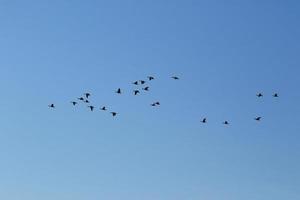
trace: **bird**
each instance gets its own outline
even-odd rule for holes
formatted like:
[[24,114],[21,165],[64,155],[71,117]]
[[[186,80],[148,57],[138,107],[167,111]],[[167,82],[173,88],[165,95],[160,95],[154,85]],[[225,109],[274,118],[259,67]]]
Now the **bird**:
[[275,93],[273,96],[273,97],[278,98],[279,97],[278,93]]
[[207,119],[205,118],[200,122],[205,123],[207,123]]
[[85,98],[88,98],[92,95],[89,93],[88,93],[83,94],[87,97]]
[[118,114],[116,112],[111,112],[112,116],[114,117]]
[[77,103],[78,102],[72,101],[71,102],[74,107]]
[[54,104],[50,104],[49,106],[48,104],[48,107],[53,108],[55,108],[55,105]]
[[115,92],[118,94],[121,94],[121,88],[117,88],[119,89]]
[[85,98],[82,97],[78,98],[78,100],[84,101],[84,99]]
[[101,108],[101,110],[106,111],[107,109],[105,106]]
[[261,93],[259,93],[255,96],[259,97],[263,97],[263,94]]
[[141,92],[138,90],[134,90],[134,95],[136,95]]
[[142,85],[146,83],[146,81],[142,80],[140,80],[140,82]]
[[142,90],[149,91],[149,87],[148,86],[144,88],[142,88],[144,89]]
[[173,78],[175,80],[179,80],[179,77],[175,76],[170,77]]
[[136,82],[133,82],[133,84],[138,85],[138,81],[134,81]]
[[258,117],[254,118],[254,120],[259,121],[263,118],[261,117]]
[[228,121],[224,121],[223,124],[225,125],[229,125],[229,122]]
[[85,100],[84,102],[86,103],[90,103],[89,100]]
[[152,103],[151,106],[154,106],[152,107],[156,106],[156,103]]
[[88,106],[88,109],[89,107],[92,112],[94,110],[94,106]]
[[154,77],[152,76],[148,76],[149,81],[154,80]]
[[160,102],[155,102],[156,105],[160,105]]

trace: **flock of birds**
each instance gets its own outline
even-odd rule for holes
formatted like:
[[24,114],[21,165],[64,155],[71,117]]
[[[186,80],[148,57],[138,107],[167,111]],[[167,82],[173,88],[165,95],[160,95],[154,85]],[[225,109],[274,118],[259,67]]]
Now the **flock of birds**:
[[[257,116],[259,117],[255,117],[254,120],[259,122],[260,120],[261,122],[262,118],[261,116]],[[259,98],[262,98],[264,95],[262,93],[258,93],[256,96]],[[279,94],[278,93],[274,93],[272,96],[275,98],[279,98]],[[222,123],[225,125],[229,125],[230,124],[229,121],[226,120]],[[207,118],[204,118],[200,121],[203,123],[207,123]]]
[[[95,106],[91,105],[90,104],[90,98],[92,94],[88,92],[85,92],[82,97],[77,98],[77,101],[73,101],[69,102],[74,106],[77,106],[79,103],[80,102],[87,104],[87,108],[91,111],[93,112],[96,108]],[[150,87],[145,85],[148,82],[144,80],[137,80],[139,81],[135,81],[131,84],[138,86],[138,85],[142,85],[143,87],[140,89],[136,89],[132,91],[135,96],[141,93],[141,90],[146,91],[146,92],[150,91]],[[158,101],[157,101],[150,104],[152,107],[159,106],[160,106],[160,102]],[[123,93],[121,88],[119,88],[114,92],[119,95],[120,95]],[[54,103],[50,103],[52,104],[48,105],[49,108],[54,109],[56,108],[56,105]],[[103,106],[99,108],[102,111],[108,111],[107,107],[105,106]],[[148,76],[147,78],[149,82],[154,80],[155,78],[152,76]],[[113,117],[117,116],[118,113],[114,111],[112,111],[110,112]],[[175,76],[170,77],[174,80],[179,80],[179,77]]]
[[[74,106],[78,105],[80,101],[81,103],[87,104],[87,108],[91,111],[93,112],[94,111],[96,107],[92,105],[90,105],[90,101],[91,93],[87,92],[80,97],[76,99],[79,101],[71,101],[70,103]],[[135,81],[131,84],[137,85],[136,86],[140,85],[144,85],[148,82],[144,80],[138,80],[140,81]],[[132,91],[135,96],[141,93],[140,89],[136,89]],[[150,104],[152,107],[159,106],[160,106],[160,102],[158,101]],[[150,88],[149,86],[143,86],[141,90],[148,92]],[[116,94],[120,95],[122,94],[122,90],[123,89],[119,88],[115,91]],[[258,122],[262,120],[262,117],[260,116],[256,117],[253,119]],[[201,120],[199,121],[204,124],[208,122],[208,121],[206,117]],[[107,107],[105,106],[103,106],[99,108],[102,111],[108,111]],[[110,113],[113,117],[117,116],[118,113],[114,111],[111,111]],[[56,108],[55,104],[53,103],[47,106],[52,109]],[[149,76],[147,77],[148,81],[151,81],[155,79],[153,76]],[[261,93],[259,93],[255,95],[259,98],[261,98],[265,96]],[[278,93],[274,93],[272,96],[275,98],[279,98],[279,94]],[[179,80],[179,77],[177,76],[172,76],[171,78],[174,80]],[[225,125],[229,125],[230,124],[228,120],[226,120],[222,123]]]

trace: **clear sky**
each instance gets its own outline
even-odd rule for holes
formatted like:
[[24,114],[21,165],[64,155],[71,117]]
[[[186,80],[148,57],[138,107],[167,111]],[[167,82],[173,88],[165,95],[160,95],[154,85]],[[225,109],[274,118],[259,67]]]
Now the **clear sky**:
[[[300,67],[300,39],[300,3],[296,0],[226,0],[160,0],[154,1],[132,0],[107,1],[85,0],[60,0],[42,1],[0,0],[0,91],[0,199],[11,200],[100,200],[200,200],[300,200],[300,105]],[[98,108],[103,105],[121,114],[115,118],[99,110],[92,113],[82,104],[75,108],[70,105],[70,101],[87,91],[91,92],[93,104]],[[132,93],[134,80],[145,79],[149,74],[157,78],[150,85],[151,92],[134,97]],[[163,104],[158,108],[152,108],[149,104],[158,100]],[[120,86],[125,93],[119,96],[113,92]],[[265,96],[260,100],[254,95],[258,92],[263,92]],[[58,108],[51,110],[46,106],[54,102]],[[263,119],[259,124],[252,119],[262,115]],[[172,74],[181,77],[179,81],[170,80]],[[208,118],[208,124],[199,123],[204,116]],[[226,127],[221,123],[228,119],[231,124]],[[276,91],[281,97],[276,99],[271,96]]]

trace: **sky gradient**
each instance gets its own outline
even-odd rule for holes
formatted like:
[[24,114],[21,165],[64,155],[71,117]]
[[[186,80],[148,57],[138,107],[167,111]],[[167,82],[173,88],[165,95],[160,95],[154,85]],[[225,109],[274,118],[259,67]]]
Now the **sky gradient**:
[[[11,200],[96,200],[100,199],[115,200],[242,200],[300,200],[300,105],[300,77],[300,39],[300,2],[295,0],[282,1],[278,0],[229,1],[213,0],[165,0],[159,1],[129,0],[121,1],[65,0],[39,1],[1,0],[0,5],[0,88],[2,95],[0,102],[0,199]],[[87,91],[92,93],[93,105],[99,107],[104,105],[120,114],[115,118],[101,111],[90,113],[84,104],[75,108],[69,103]],[[145,79],[149,74],[157,78],[150,85],[151,92],[134,97],[132,93],[134,80]],[[158,100],[162,105],[154,110],[149,104]],[[120,87],[125,91],[120,97],[113,92]],[[262,123],[257,123],[252,119],[257,116],[263,116]],[[58,108],[51,110],[46,106],[54,102]],[[180,81],[170,80],[171,75],[179,75]],[[258,92],[264,93],[264,98],[259,99],[254,95]],[[204,117],[208,117],[208,123],[204,125],[199,122]],[[228,119],[231,125],[226,127],[221,123]],[[281,97],[276,99],[271,96],[276,91]]]

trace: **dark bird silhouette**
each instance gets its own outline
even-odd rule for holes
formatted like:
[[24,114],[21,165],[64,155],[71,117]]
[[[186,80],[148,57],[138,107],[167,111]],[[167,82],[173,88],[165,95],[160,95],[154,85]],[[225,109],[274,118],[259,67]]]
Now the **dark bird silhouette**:
[[111,112],[112,116],[114,117],[118,114],[116,112]]
[[85,98],[82,97],[78,98],[78,100],[84,101],[84,99]]
[[142,90],[149,91],[149,87],[148,86],[144,88],[142,88],[144,89]]
[[273,96],[273,97],[278,98],[279,97],[278,93],[275,93]]
[[263,97],[263,94],[261,93],[259,93],[255,96],[259,97]]
[[139,83],[140,82],[137,81],[133,82],[133,84],[138,85]]
[[156,106],[156,103],[152,103],[151,106],[154,106],[152,107]]
[[94,110],[94,106],[88,106],[88,109],[89,107],[92,112]]
[[89,100],[85,100],[84,102],[86,103],[90,103]]
[[257,121],[261,121],[262,117],[256,117],[255,120]]
[[170,77],[173,78],[175,80],[179,80],[179,77],[175,76]]
[[87,97],[85,98],[88,98],[92,95],[89,93],[88,93],[83,94]]
[[223,124],[225,125],[229,125],[229,122],[228,121],[224,121]]
[[142,85],[146,83],[146,81],[142,80],[140,80],[140,82]]
[[205,118],[200,122],[205,123],[207,123],[207,119]]
[[150,81],[155,79],[154,78],[153,76],[148,76],[148,80]]
[[160,102],[157,102],[154,104],[159,105],[160,105]]
[[134,95],[136,95],[140,93],[140,91],[138,90],[134,90]]
[[121,92],[121,88],[117,88],[119,89],[115,92],[118,94],[119,94],[123,93]]
[[101,110],[106,111],[107,109],[105,106],[101,108]]
[[48,104],[48,107],[53,108],[55,108],[55,105],[54,104],[50,104],[49,106]]
[[78,102],[73,101],[71,102],[74,107],[77,103]]

